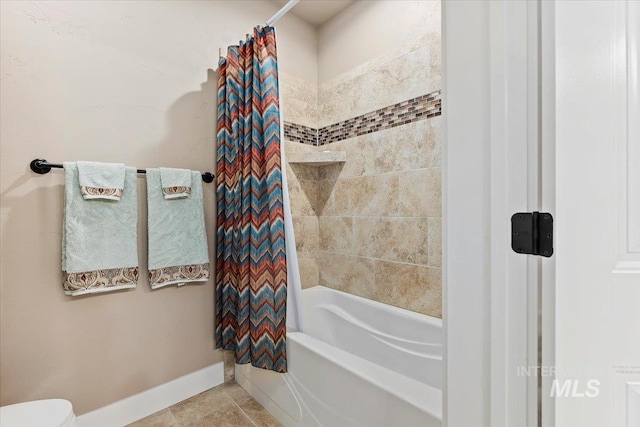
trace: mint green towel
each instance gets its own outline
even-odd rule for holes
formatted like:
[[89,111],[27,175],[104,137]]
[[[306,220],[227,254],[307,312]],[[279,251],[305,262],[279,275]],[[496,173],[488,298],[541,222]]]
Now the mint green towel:
[[125,164],[119,164],[79,161],[77,165],[79,179],[79,183],[83,198],[87,200],[93,199],[120,200],[124,188],[125,176]]
[[200,172],[190,170],[191,178],[191,194],[188,198],[164,199],[161,181],[161,173],[159,169],[147,169],[148,234],[148,264],[150,285],[154,289],[173,284],[181,285],[187,282],[200,281],[207,281],[209,277],[209,259],[204,214],[202,179]]
[[74,296],[91,293],[95,293],[135,287],[138,279],[137,237],[137,174],[134,168],[126,167],[124,184],[120,201],[96,199],[92,200],[85,200],[82,195],[77,164],[73,162],[65,162],[63,166],[65,171],[65,195],[62,244],[62,268],[64,275],[63,287],[66,294]]
[[163,194],[165,199],[169,199],[184,198],[189,196],[191,192],[192,179],[191,178],[191,171],[187,169],[164,168],[160,168],[160,177]]

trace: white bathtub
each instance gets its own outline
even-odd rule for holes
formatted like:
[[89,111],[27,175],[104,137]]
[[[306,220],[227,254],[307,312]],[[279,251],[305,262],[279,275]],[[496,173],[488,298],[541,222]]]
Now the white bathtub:
[[306,333],[287,333],[288,374],[279,374],[245,365],[236,365],[236,381],[285,426],[321,426],[325,427],[372,426],[432,427],[441,426],[442,342],[441,320],[394,307],[323,287],[314,287],[303,291],[304,310]]

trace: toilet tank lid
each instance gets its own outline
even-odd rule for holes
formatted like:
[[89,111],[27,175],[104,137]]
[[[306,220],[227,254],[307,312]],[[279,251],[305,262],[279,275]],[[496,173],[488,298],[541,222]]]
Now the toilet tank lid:
[[61,427],[68,423],[73,417],[73,410],[72,405],[69,401],[61,399],[47,399],[42,400],[26,402],[0,407],[0,424],[2,427],[23,426]]

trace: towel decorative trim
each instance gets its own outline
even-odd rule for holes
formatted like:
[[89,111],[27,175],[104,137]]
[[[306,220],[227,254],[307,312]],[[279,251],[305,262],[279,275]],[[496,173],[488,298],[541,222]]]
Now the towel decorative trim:
[[209,263],[202,264],[196,264],[166,267],[155,269],[149,269],[149,281],[152,289],[156,289],[167,285],[176,284],[180,285],[186,282],[199,281],[206,281],[209,277]]
[[172,187],[165,187],[162,189],[163,193],[165,199],[175,198],[179,198],[188,197],[191,193],[191,188],[186,186],[174,186]]
[[81,186],[81,193],[84,199],[99,199],[120,200],[123,193],[123,189],[113,188],[101,188],[86,186]]
[[63,286],[65,294],[75,296],[84,294],[111,291],[119,289],[135,288],[138,280],[139,272],[138,267],[126,267],[122,268],[103,269],[84,272],[70,273],[64,272],[64,277]]

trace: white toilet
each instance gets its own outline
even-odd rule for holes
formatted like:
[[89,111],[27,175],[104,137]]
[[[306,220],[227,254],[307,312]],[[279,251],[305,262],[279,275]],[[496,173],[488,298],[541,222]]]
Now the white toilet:
[[5,427],[76,427],[76,418],[74,414],[72,405],[69,401],[61,399],[46,399],[21,403],[0,407],[0,426]]

